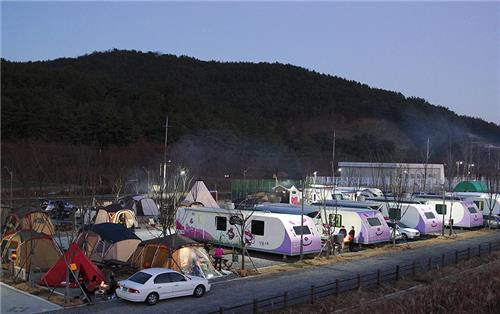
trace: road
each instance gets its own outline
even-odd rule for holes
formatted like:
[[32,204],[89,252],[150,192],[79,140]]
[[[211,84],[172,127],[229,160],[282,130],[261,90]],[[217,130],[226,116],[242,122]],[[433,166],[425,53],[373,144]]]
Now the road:
[[[318,267],[314,267],[248,278],[240,278],[214,283],[210,292],[202,298],[186,297],[162,301],[153,307],[140,303],[132,303],[120,300],[96,304],[94,306],[64,310],[69,313],[85,313],[89,311],[96,313],[118,312],[122,314],[135,313],[133,314],[156,312],[183,313],[205,313],[217,310],[221,305],[226,308],[244,303],[250,303],[255,298],[262,299],[281,294],[285,291],[289,291],[292,298],[294,292],[307,292],[311,285],[317,286],[335,281],[335,279],[350,278],[360,274],[372,273],[378,269],[393,269],[399,264],[409,264],[416,260],[423,266],[429,257],[439,258],[444,252],[451,255],[457,250],[463,250],[469,247],[477,250],[478,244],[490,242],[500,243],[500,231],[493,234],[444,244],[435,245],[431,247],[407,250],[376,257]],[[484,250],[488,246],[484,245]]]
[[3,283],[0,283],[0,287],[1,313],[37,313],[56,310],[61,308],[61,306],[52,303],[46,300],[39,297],[28,294],[19,290],[13,288]]

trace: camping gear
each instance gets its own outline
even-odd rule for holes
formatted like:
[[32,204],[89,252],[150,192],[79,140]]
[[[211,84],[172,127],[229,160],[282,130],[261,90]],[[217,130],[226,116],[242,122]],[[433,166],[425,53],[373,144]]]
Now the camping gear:
[[213,266],[207,253],[201,244],[181,235],[174,234],[165,237],[152,239],[147,241],[143,241],[138,247],[130,259],[131,265],[140,269],[155,267],[168,267],[168,260],[169,246],[171,249],[172,258],[170,268],[188,275],[203,277],[208,279],[214,277],[223,276]]
[[3,229],[3,235],[9,235],[21,230],[31,230],[51,236],[55,234],[55,230],[51,220],[48,213],[44,212],[39,209],[33,208],[21,208],[11,212],[6,218]]
[[133,211],[128,209],[124,209],[118,204],[112,204],[103,208],[99,208],[96,215],[94,224],[108,223],[123,224],[126,228],[130,228],[137,227],[137,222],[135,218],[135,215]]
[[59,250],[54,243],[51,237],[45,234],[30,230],[21,230],[2,239],[1,247],[2,249],[2,267],[8,269],[11,252],[15,252],[16,258],[12,261],[14,265],[15,275],[19,274],[18,278],[26,279],[31,267],[37,271],[45,271],[54,265],[61,254]]
[[462,181],[456,185],[453,191],[456,192],[488,192],[488,190],[487,186],[484,182],[477,180],[473,180],[469,181]]
[[[40,284],[53,287],[61,287],[65,286],[66,274],[66,265],[65,260],[74,270],[75,275],[85,283],[88,290],[91,291],[98,287],[92,287],[91,282],[101,283],[106,280],[105,276],[100,269],[87,258],[82,250],[78,246],[76,243],[72,243],[71,245],[65,253],[65,257],[61,256],[54,266],[43,275],[40,280]],[[74,288],[79,286],[72,280],[69,287]],[[71,275],[71,279],[74,279]]]
[[120,224],[108,223],[102,223],[89,226],[85,226],[81,231],[75,241],[89,259],[94,262],[103,264],[107,263],[116,264],[127,264],[127,262],[141,241],[134,233]]

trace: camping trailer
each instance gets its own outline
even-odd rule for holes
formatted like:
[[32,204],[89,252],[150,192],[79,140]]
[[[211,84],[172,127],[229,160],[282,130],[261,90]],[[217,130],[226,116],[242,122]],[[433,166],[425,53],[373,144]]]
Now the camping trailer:
[[321,249],[321,238],[311,217],[304,216],[303,225],[298,216],[240,210],[230,211],[226,209],[202,207],[182,207],[177,210],[176,221],[176,226],[178,233],[195,240],[233,247],[241,247],[241,222],[247,218],[244,230],[244,239],[247,249],[291,256],[300,254],[300,248],[301,234],[303,238],[303,250],[304,254],[318,253]]
[[[330,224],[330,229],[336,228],[337,231],[343,225],[349,229],[354,225],[355,233],[354,243],[371,244],[390,241],[390,229],[379,211],[366,208],[354,208],[323,206],[315,206],[304,206],[304,214],[312,218],[315,223],[318,230],[321,230],[321,235],[324,239],[328,238],[328,224]],[[283,214],[301,215],[302,210],[301,206],[295,206],[280,204],[265,203],[256,206],[256,210],[266,211]],[[326,202],[326,204],[333,204],[333,202]]]
[[457,192],[452,194],[459,197],[464,200],[473,201],[481,212],[483,216],[489,214],[490,209],[492,209],[492,215],[500,216],[500,194],[479,193],[475,192]]
[[466,228],[483,227],[483,218],[481,213],[473,201],[461,201],[460,199],[446,198],[444,200],[438,196],[434,197],[426,196],[417,196],[418,198],[422,198],[429,205],[434,208],[440,217],[445,217],[444,222],[446,226],[449,226],[453,220],[453,226],[458,227]]
[[[175,270],[188,275],[198,276],[208,279],[222,276],[222,274],[215,269],[211,262],[208,254],[202,245],[189,238],[177,234],[173,234],[165,237],[157,238],[141,242],[130,259],[130,264],[139,269],[159,267],[169,268]],[[169,246],[171,249],[171,263],[169,267],[168,260]]]
[[389,219],[389,210],[392,208],[399,208],[401,211],[401,216],[399,221],[411,228],[417,229],[422,234],[432,234],[441,232],[443,228],[443,222],[441,216],[437,214],[436,209],[427,204],[424,204],[420,201],[401,201],[396,202],[395,200],[386,198],[371,198],[373,199],[366,199],[373,202],[379,201],[383,205],[380,210],[383,216],[387,219]]

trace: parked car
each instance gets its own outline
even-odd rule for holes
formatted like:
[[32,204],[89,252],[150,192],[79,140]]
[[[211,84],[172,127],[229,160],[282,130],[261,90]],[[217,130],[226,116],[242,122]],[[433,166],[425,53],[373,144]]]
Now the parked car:
[[[419,237],[420,236],[420,232],[418,230],[411,228],[400,222],[396,222],[396,232],[399,232],[402,240],[415,239]],[[389,221],[387,221],[388,226],[392,228],[394,227],[394,223]],[[396,239],[398,239],[397,236]]]
[[136,273],[124,281],[119,281],[116,293],[119,298],[134,302],[144,302],[150,305],[156,304],[159,300],[168,298],[191,295],[198,297],[202,297],[206,291],[209,291],[211,286],[206,279],[200,277],[190,276],[186,276],[170,269],[164,268],[151,268],[144,269]]
[[77,211],[77,207],[74,205],[66,201],[62,200],[44,200],[41,204],[41,208],[45,211],[50,213],[51,215],[56,216],[60,216],[67,217],[71,215],[71,213],[73,213]]
[[483,215],[484,226],[491,226],[491,228],[500,228],[500,217],[496,215]]

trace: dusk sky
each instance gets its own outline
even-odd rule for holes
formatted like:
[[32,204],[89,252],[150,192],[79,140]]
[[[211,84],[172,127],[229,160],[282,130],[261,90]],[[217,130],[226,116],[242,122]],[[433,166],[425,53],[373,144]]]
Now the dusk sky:
[[423,3],[391,2],[384,3],[330,2],[307,3],[299,2],[264,3],[192,2],[187,3],[157,2],[140,3],[128,2],[2,2],[2,57],[12,61],[45,60],[63,57],[74,57],[87,53],[115,48],[148,51],[190,56],[203,60],[267,62],[287,63],[365,83],[371,86],[400,92],[407,96],[422,97],[434,104],[448,107],[460,114],[475,116],[500,124],[500,2],[474,3],[457,2]]

